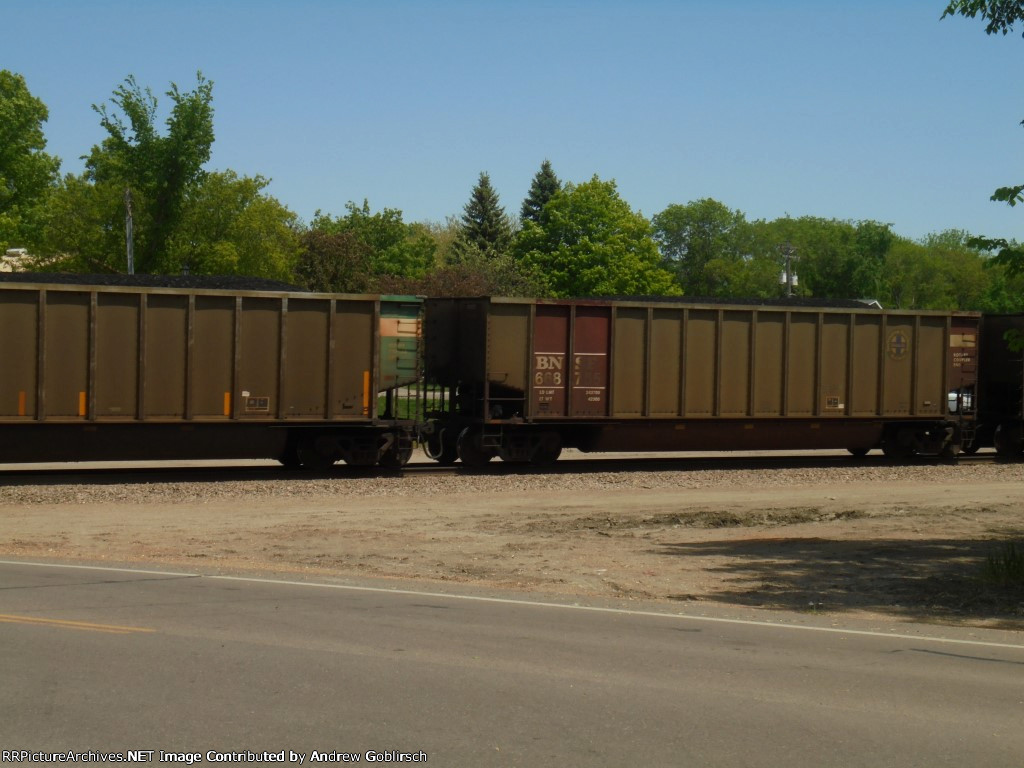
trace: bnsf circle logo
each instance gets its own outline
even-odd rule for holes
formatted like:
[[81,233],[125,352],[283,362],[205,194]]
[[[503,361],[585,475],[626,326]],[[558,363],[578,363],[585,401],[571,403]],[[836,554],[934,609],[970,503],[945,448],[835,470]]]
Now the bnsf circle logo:
[[898,330],[889,334],[887,344],[888,358],[895,360],[901,360],[907,357],[910,347],[910,342],[907,335],[904,331]]

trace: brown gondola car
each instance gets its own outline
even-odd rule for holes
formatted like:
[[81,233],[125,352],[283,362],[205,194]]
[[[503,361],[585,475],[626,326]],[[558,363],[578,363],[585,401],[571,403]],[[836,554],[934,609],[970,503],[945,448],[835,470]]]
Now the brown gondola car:
[[287,291],[186,288],[149,284],[89,285],[87,277],[47,283],[45,276],[21,276],[19,281],[0,281],[0,462],[167,459],[274,458],[286,464],[325,468],[339,459],[355,464],[402,465],[412,450],[416,414],[397,417],[397,393],[418,380],[421,299],[414,297],[346,296]]
[[882,311],[854,302],[842,307],[806,307],[790,303],[732,304],[659,300],[554,300],[476,298],[427,300],[425,311],[426,382],[433,411],[425,426],[427,454],[442,462],[484,463],[496,455],[511,461],[547,462],[556,459],[563,446],[589,451],[725,450],[845,448],[858,455],[878,446],[895,458],[915,454],[954,455],[973,430],[979,315],[972,313]]
[[1016,314],[986,315],[982,319],[980,339],[980,354],[984,364],[979,371],[977,417],[978,425],[975,438],[966,446],[967,450],[976,450],[980,447],[994,446],[999,453],[1005,455],[1018,455],[1024,449],[1024,352],[1019,348],[1024,340],[1024,315]]

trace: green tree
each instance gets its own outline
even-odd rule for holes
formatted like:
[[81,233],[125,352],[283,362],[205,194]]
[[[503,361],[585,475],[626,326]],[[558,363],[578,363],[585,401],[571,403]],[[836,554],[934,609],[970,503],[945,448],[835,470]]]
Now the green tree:
[[301,248],[296,273],[305,286],[312,290],[324,292],[359,293],[372,292],[373,277],[370,267],[372,255],[371,247],[360,241],[353,232],[329,232],[322,229],[312,228],[301,235]]
[[1024,21],[1024,4],[1018,0],[954,0],[947,5],[941,18],[953,15],[959,15],[970,18],[980,16],[987,22],[986,29],[987,34],[999,33],[1006,35],[1011,31],[1014,24],[1019,21]]
[[450,215],[442,222],[431,221],[417,222],[416,225],[420,231],[429,236],[434,243],[435,264],[441,266],[453,263],[457,260],[454,255],[461,228],[461,223],[458,217]]
[[544,276],[550,294],[554,296],[671,295],[680,293],[670,274],[660,266],[660,258],[649,221],[630,207],[619,195],[614,181],[603,182],[596,175],[590,181],[579,185],[569,184],[546,204],[540,224],[527,220],[517,238],[515,252],[527,268]]
[[542,163],[540,168],[533,178],[527,197],[523,201],[520,214],[521,221],[532,221],[540,224],[542,211],[547,203],[562,187],[561,183],[552,168],[550,161],[546,159]]
[[439,296],[467,297],[488,295],[534,297],[545,295],[545,285],[543,279],[509,254],[487,257],[478,254],[465,261],[446,264],[438,267],[419,278],[400,278],[384,275],[375,281],[376,290],[388,293],[406,293]]
[[67,174],[59,183],[50,196],[36,258],[36,269],[44,270],[96,273],[125,271],[124,190],[115,185],[97,185],[89,181],[85,175]]
[[949,301],[948,292],[938,260],[925,246],[906,238],[895,238],[886,256],[886,278],[885,290],[878,298],[887,308],[902,309],[928,309],[944,307]]
[[750,229],[743,214],[730,209],[716,200],[708,198],[682,205],[672,204],[652,218],[654,237],[658,245],[666,268],[673,273],[686,295],[701,296],[736,296],[746,260],[750,254]]
[[797,259],[795,269],[800,281],[799,294],[825,298],[877,298],[884,289],[885,260],[893,235],[888,226],[874,222],[853,222],[811,217],[791,218],[787,217],[768,222],[755,222],[752,228],[752,247],[756,258],[777,258],[783,245],[789,245],[795,249]]
[[174,272],[176,265],[170,251],[187,204],[206,177],[203,167],[210,157],[213,133],[212,83],[198,73],[196,89],[184,93],[174,83],[166,94],[173,104],[162,136],[157,127],[157,100],[149,89],[142,89],[131,76],[115,90],[110,105],[93,106],[109,136],[86,157],[86,171],[79,177],[66,177],[57,192],[58,197],[46,227],[45,250],[70,268],[92,271],[124,271],[126,190],[130,190],[133,219],[135,270],[142,273]]
[[44,103],[30,93],[23,76],[0,69],[0,256],[10,247],[36,248],[40,235],[42,207],[58,176],[60,161],[44,152],[46,143],[42,125],[48,120],[48,111]]
[[481,172],[477,183],[472,190],[470,199],[464,208],[459,237],[453,252],[456,261],[471,261],[477,254],[490,259],[506,253],[512,241],[512,225],[502,206],[486,172]]
[[[214,139],[212,96],[213,84],[198,73],[195,90],[183,92],[174,83],[166,94],[173,103],[166,125],[166,135],[159,135],[156,124],[158,102],[149,88],[143,90],[131,76],[117,88],[111,100],[112,109],[105,105],[93,106],[109,136],[100,145],[94,147],[86,161],[86,176],[98,185],[115,185],[131,189],[133,197],[134,230],[136,234],[135,255],[137,272],[170,271],[168,245],[179,223],[189,194],[205,177],[203,167],[209,160]],[[119,212],[112,212],[117,221]]]
[[169,272],[187,271],[196,274],[232,274],[256,276],[285,281],[291,280],[300,248],[297,216],[274,198],[263,193],[270,181],[262,177],[239,177],[232,171],[208,173],[201,182],[191,187],[182,205],[177,226],[167,242],[167,255],[164,262]]
[[422,225],[404,223],[401,210],[387,208],[372,214],[368,201],[364,200],[361,207],[350,201],[346,205],[347,215],[333,218],[318,211],[313,220],[312,229],[333,234],[349,233],[369,249],[366,264],[369,273],[375,275],[390,275],[414,278],[422,277],[434,264],[437,245],[429,230]]
[[[981,17],[986,23],[986,33],[990,35],[998,33],[1005,35],[1011,32],[1015,23],[1024,21],[1024,3],[1019,0],[952,0],[945,9],[941,18],[958,15],[970,18]],[[977,237],[972,239],[973,246],[996,253],[996,263],[1004,265],[1014,274],[1024,273],[1024,248],[1018,243],[1001,238]],[[1024,184],[1014,184],[996,189],[991,196],[991,201],[1002,202],[1014,206],[1019,202],[1024,202]]]

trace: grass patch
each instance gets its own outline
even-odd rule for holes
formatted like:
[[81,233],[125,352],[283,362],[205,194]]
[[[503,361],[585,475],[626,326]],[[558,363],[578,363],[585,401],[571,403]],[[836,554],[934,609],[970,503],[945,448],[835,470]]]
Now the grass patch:
[[1024,587],[1024,547],[1020,546],[1015,542],[1006,542],[995,552],[988,556],[982,566],[982,577],[988,582],[1004,588]]

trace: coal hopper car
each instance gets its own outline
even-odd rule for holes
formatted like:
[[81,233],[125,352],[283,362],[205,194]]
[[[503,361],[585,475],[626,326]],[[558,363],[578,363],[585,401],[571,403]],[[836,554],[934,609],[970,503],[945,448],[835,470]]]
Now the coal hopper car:
[[97,285],[51,282],[37,276],[18,282],[0,282],[0,462],[111,460],[272,458],[291,465],[322,469],[341,459],[351,464],[399,466],[407,460],[414,444],[416,415],[399,402],[420,377],[421,299],[402,296],[348,296],[287,291],[249,291],[133,285]]
[[631,300],[536,300],[487,298],[427,299],[425,312],[426,376],[429,418],[424,426],[427,454],[442,462],[484,463],[497,456],[509,461],[552,462],[565,446],[587,451],[776,450],[841,448],[860,455],[876,447],[899,459],[915,454],[954,455],[973,431],[979,315],[972,313],[884,311],[853,303],[845,308]]

